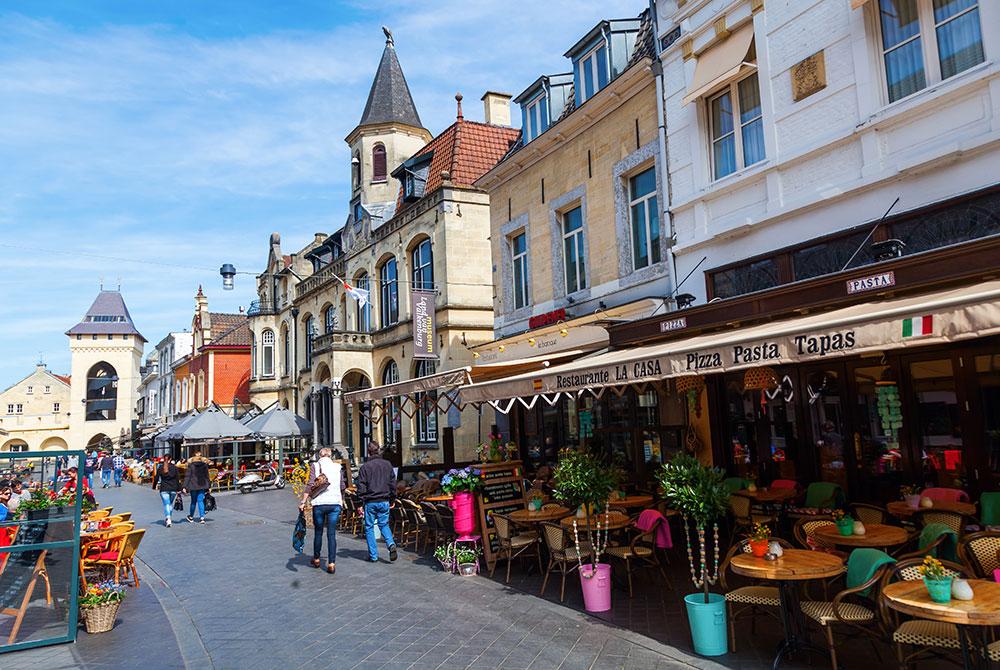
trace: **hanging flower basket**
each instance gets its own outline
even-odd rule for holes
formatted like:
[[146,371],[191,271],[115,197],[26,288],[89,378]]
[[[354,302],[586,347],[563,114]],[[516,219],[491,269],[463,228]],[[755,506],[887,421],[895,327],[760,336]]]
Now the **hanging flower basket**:
[[690,391],[700,392],[705,386],[705,378],[701,375],[689,375],[677,378],[675,382],[676,386],[676,390],[679,395]]
[[92,634],[107,632],[113,629],[117,614],[121,604],[121,600],[100,605],[80,608],[80,615],[84,622],[87,633]]
[[748,391],[753,390],[760,390],[767,391],[772,390],[778,387],[779,381],[776,373],[773,368],[765,366],[753,368],[747,370],[744,377],[744,390]]

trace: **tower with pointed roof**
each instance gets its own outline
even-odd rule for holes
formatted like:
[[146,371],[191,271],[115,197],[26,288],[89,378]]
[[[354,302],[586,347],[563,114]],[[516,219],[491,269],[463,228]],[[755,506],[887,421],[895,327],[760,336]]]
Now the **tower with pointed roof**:
[[396,53],[393,35],[387,28],[383,28],[386,38],[384,50],[370,90],[361,120],[345,140],[350,146],[352,190],[350,219],[353,224],[363,218],[371,219],[375,226],[391,217],[396,205],[396,189],[390,176],[395,168],[423,147],[433,136],[423,127]]
[[123,430],[130,434],[136,413],[141,360],[146,340],[136,328],[121,293],[116,290],[101,290],[81,321],[68,330],[71,358],[71,378],[68,445],[71,450],[101,445],[106,436],[116,446]]

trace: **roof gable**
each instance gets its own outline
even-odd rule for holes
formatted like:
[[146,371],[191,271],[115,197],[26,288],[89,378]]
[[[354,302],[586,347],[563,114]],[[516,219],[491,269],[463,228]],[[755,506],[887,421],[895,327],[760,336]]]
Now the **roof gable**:
[[134,335],[144,339],[136,328],[120,291],[101,290],[81,321],[66,332],[67,335],[95,334],[109,334]]

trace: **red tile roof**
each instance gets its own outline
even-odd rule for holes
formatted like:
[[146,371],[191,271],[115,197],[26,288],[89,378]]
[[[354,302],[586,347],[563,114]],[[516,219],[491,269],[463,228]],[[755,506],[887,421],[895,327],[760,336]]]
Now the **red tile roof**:
[[[233,326],[213,339],[209,346],[240,346],[251,347],[252,337],[248,320],[243,316],[243,321]],[[215,325],[213,320],[213,331],[215,330],[214,325]]]
[[55,377],[66,384],[69,385],[71,384],[71,377],[68,375],[61,375],[55,374],[53,373],[54,378]]
[[235,313],[229,313],[209,312],[211,328],[211,337],[213,342],[226,333],[235,327],[247,322],[247,318],[245,314]]

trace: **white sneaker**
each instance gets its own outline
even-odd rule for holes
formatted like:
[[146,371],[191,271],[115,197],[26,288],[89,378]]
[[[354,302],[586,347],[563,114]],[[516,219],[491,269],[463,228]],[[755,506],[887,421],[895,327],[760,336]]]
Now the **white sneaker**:
[[166,527],[168,527],[168,528],[172,526],[172,520],[169,518],[168,518],[164,521],[166,521]]

